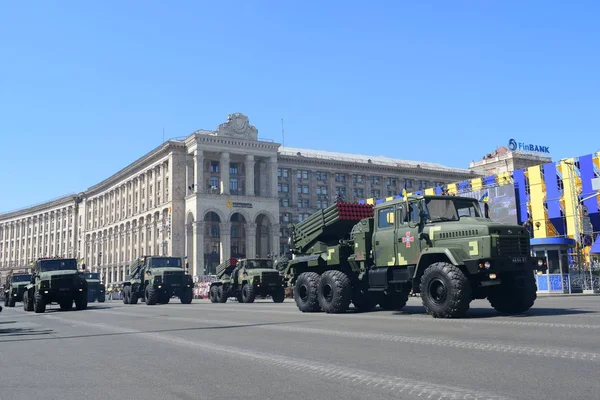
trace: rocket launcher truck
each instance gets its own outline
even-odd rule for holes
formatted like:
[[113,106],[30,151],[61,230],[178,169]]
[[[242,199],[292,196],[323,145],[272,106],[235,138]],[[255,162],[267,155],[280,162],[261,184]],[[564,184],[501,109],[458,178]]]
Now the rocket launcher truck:
[[465,315],[473,299],[487,299],[497,311],[507,314],[521,313],[532,307],[536,299],[535,270],[546,271],[545,260],[531,256],[528,231],[522,226],[497,223],[482,215],[480,204],[476,199],[454,196],[433,196],[413,195],[404,199],[400,198],[374,205],[338,202],[323,210],[318,211],[305,220],[292,226],[289,242],[292,256],[285,269],[286,280],[292,288],[297,306],[303,312],[341,313],[347,311],[351,302],[358,311],[371,311],[378,305],[385,310],[400,310],[405,306],[411,293],[419,294],[426,311],[435,318],[457,318]]
[[256,296],[270,296],[276,304],[284,301],[285,295],[285,289],[283,284],[283,280],[278,270],[274,268],[273,261],[267,258],[239,259],[231,258],[220,263],[216,269],[216,273],[219,280],[211,283],[209,297],[212,303],[225,303],[229,297],[236,297],[239,303],[250,303],[254,302]]

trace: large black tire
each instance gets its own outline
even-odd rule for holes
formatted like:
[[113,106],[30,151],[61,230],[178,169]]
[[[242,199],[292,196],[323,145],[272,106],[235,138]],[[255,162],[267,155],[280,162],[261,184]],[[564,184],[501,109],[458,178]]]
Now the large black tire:
[[16,303],[16,301],[15,297],[11,296],[12,297],[9,297],[7,306],[10,307],[15,307]]
[[213,303],[217,303],[217,288],[219,288],[215,285],[213,285],[210,287],[209,294],[209,298],[212,304]]
[[145,292],[145,303],[148,305],[156,305],[158,301],[158,293],[156,289],[150,284],[149,283],[146,287]]
[[66,311],[72,310],[73,300],[72,298],[68,298],[66,299],[61,299],[60,303],[59,301],[59,306],[61,310]]
[[13,297],[9,294],[5,294],[4,302],[4,306],[7,307],[9,306],[9,299]]
[[123,304],[130,304],[131,292],[131,286],[125,286],[123,289],[123,300],[122,298]]
[[[184,288],[180,296],[180,302],[183,304],[191,304],[193,299],[193,292],[192,288],[186,288],[185,290]],[[168,303],[169,298],[167,298],[167,302],[165,303]]]
[[29,293],[31,293],[29,291],[25,291],[23,297],[23,306],[25,311],[30,312],[34,311],[33,306],[33,299],[30,299]]
[[75,294],[74,298],[76,311],[77,310],[86,310],[88,307],[88,299],[86,290]]
[[358,287],[354,287],[352,293],[352,303],[358,312],[369,312],[374,310],[377,304],[377,299],[375,295],[365,290]]
[[299,310],[303,312],[318,312],[321,310],[318,298],[320,276],[314,272],[306,272],[299,275],[296,281],[294,291],[294,297]]
[[36,313],[44,313],[46,309],[46,304],[45,300],[41,294],[38,290],[35,290],[33,306],[35,314]]
[[352,288],[351,281],[345,273],[335,270],[330,270],[322,273],[319,285],[318,298],[321,309],[327,313],[344,313],[348,308],[352,298]]
[[130,293],[129,300],[129,304],[133,304],[134,305],[138,303],[139,297],[137,292],[133,291],[133,288]]
[[104,293],[103,293],[99,295],[98,296],[97,301],[100,303],[104,303],[106,299]]
[[271,296],[272,298],[274,303],[280,303],[284,302],[285,298],[285,290],[283,286],[282,286],[273,290],[272,294],[271,292]]
[[393,292],[390,294],[385,294],[381,296],[379,303],[380,307],[385,310],[396,311],[401,310],[407,303],[409,296],[409,291],[404,290],[400,292]]
[[472,286],[468,279],[460,268],[446,262],[438,262],[429,266],[425,271],[421,279],[420,288],[423,305],[428,313],[435,318],[459,318],[464,317],[469,308],[472,297]]
[[217,301],[220,303],[226,303],[228,299],[229,295],[229,291],[228,290],[224,290],[223,285],[219,285],[217,288]]
[[245,303],[253,303],[255,299],[256,294],[255,293],[254,286],[251,284],[247,283],[242,286],[241,297],[242,295],[242,301]]
[[501,284],[489,287],[488,300],[493,308],[499,312],[505,314],[520,314],[530,309],[537,298],[537,286],[533,274],[529,272],[523,273],[504,274],[500,276]]

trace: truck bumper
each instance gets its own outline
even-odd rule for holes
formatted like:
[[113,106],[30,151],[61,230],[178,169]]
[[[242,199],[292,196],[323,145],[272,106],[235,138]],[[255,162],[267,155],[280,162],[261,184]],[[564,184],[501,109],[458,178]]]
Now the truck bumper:
[[497,273],[523,271],[537,271],[544,272],[547,270],[547,266],[545,258],[539,257],[498,257],[494,258],[484,259],[466,260],[465,265],[470,273]]

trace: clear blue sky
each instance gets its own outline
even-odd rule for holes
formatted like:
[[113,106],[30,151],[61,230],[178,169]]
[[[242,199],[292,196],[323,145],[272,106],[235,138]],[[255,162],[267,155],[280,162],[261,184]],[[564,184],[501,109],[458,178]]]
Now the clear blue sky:
[[548,145],[555,159],[588,154],[600,149],[600,4],[596,1],[563,2],[559,1],[308,1],[304,0],[176,1],[93,1],[1,2],[0,11],[0,211],[7,211],[83,190],[109,176],[161,143],[163,126],[167,137],[185,136],[197,129],[214,129],[232,112],[246,113],[262,137],[281,140],[280,118],[285,119],[286,145],[438,162],[461,168],[512,138]]

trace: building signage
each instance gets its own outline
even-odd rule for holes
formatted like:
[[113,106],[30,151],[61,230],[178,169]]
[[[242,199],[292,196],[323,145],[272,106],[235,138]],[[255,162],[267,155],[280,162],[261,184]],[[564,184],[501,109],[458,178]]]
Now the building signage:
[[534,144],[530,144],[523,142],[518,142],[514,139],[510,139],[508,146],[511,151],[515,151],[518,150],[539,153],[543,153],[550,154],[549,146],[545,146]]
[[252,203],[237,202],[228,201],[227,200],[226,205],[228,208],[251,208],[253,207]]

